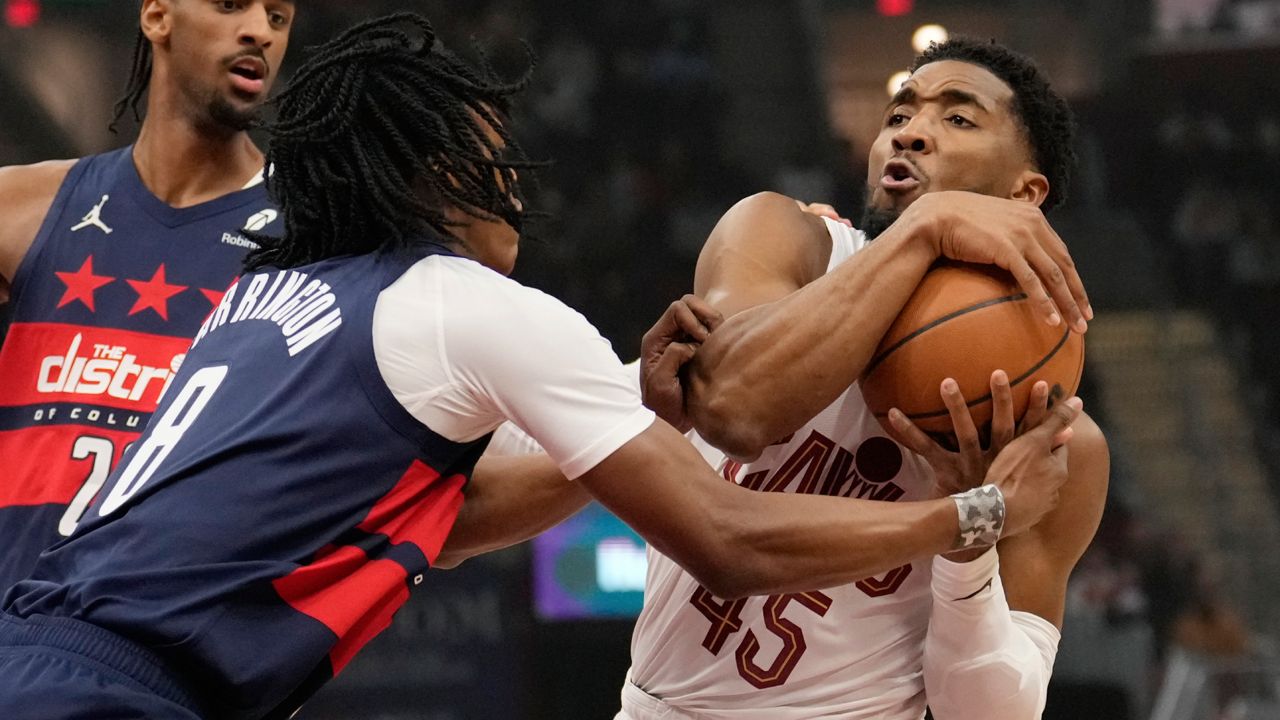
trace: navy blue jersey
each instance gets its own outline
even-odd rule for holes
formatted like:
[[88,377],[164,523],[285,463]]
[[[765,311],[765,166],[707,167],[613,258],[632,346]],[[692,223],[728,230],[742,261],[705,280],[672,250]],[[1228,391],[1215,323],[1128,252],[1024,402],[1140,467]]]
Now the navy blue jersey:
[[193,207],[174,209],[151,194],[141,182],[132,160],[131,146],[78,161],[66,176],[35,239],[12,281],[12,324],[0,352],[0,544],[0,592],[28,573],[39,552],[70,533],[125,448],[138,437],[183,358],[191,338],[239,271],[248,243],[239,228],[275,229],[277,215],[260,184]]
[[190,690],[219,717],[252,718],[285,716],[349,661],[359,648],[384,628],[435,559],[462,505],[462,490],[489,437],[461,444],[443,438],[408,414],[382,380],[373,349],[372,321],[378,294],[421,257],[447,251],[432,244],[417,251],[338,258],[290,270],[253,273],[234,284],[205,323],[143,436],[129,451],[85,516],[77,533],[40,557],[32,577],[11,589],[4,604],[11,614],[68,617],[97,625],[152,650],[188,682]]

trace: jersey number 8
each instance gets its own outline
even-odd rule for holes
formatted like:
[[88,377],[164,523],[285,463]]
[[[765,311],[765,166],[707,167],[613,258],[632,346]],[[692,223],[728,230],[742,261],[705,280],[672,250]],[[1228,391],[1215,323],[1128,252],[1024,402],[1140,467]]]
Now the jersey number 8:
[[139,442],[137,450],[123,469],[99,509],[99,515],[105,517],[127,503],[150,479],[207,405],[227,374],[227,365],[204,368],[196,372],[184,386],[164,413]]

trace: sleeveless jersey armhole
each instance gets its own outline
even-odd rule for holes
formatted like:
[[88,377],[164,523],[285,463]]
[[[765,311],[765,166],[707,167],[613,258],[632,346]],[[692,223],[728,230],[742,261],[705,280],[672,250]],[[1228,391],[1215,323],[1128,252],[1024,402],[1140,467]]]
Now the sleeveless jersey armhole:
[[70,198],[94,157],[86,157],[76,161],[62,181],[31,245],[27,250],[18,266],[11,283],[11,299],[16,302],[22,297],[22,289],[31,270],[48,244],[48,240],[61,220]]

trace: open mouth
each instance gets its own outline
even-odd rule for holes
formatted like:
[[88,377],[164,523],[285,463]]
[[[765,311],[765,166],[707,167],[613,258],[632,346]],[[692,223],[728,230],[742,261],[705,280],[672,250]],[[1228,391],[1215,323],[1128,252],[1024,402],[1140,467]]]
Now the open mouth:
[[243,57],[234,62],[229,69],[233,86],[238,90],[247,94],[256,95],[262,92],[265,86],[266,68],[265,64],[262,60],[252,57]]
[[914,189],[920,185],[920,181],[911,165],[904,160],[894,160],[886,163],[881,180],[881,184],[886,190],[897,191],[906,191]]

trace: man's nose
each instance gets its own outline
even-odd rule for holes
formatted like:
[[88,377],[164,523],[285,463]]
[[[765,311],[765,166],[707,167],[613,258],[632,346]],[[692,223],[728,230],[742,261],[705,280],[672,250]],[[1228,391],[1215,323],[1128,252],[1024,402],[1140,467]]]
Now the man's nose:
[[931,136],[924,131],[923,124],[918,118],[912,118],[893,136],[892,143],[895,152],[902,152],[908,150],[919,153],[930,152],[933,148]]
[[255,46],[264,49],[269,48],[272,43],[272,27],[269,15],[264,8],[262,12],[249,12],[245,14],[245,19],[240,31],[240,44]]

